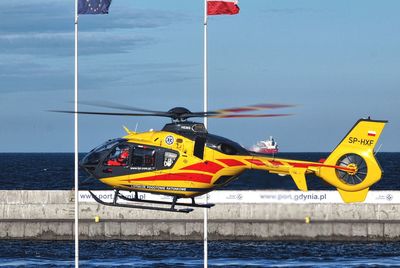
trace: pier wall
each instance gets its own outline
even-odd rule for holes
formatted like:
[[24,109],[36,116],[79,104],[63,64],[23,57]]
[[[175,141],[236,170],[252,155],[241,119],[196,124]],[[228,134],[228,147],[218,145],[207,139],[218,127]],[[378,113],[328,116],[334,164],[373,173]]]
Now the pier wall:
[[[210,240],[348,240],[383,241],[400,240],[400,203],[359,203],[355,204],[333,203],[283,203],[279,202],[265,203],[253,203],[231,202],[229,203],[217,203],[213,208],[209,209],[208,236]],[[93,202],[79,202],[79,230],[81,239],[161,240],[203,240],[203,208],[197,208],[188,214],[104,206]],[[0,239],[47,239],[62,240],[74,238],[74,191],[10,191],[0,191]],[[100,222],[95,221],[96,216]]]

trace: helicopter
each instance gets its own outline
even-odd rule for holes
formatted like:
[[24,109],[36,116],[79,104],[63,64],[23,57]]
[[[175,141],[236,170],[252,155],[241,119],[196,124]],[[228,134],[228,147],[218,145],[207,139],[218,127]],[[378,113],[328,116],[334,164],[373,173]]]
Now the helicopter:
[[[345,203],[364,201],[371,185],[380,180],[382,173],[380,166],[375,158],[374,149],[387,121],[367,119],[359,119],[328,157],[317,162],[285,159],[250,151],[235,142],[224,137],[209,133],[204,124],[188,120],[192,118],[249,118],[286,116],[290,114],[269,113],[265,114],[249,114],[245,113],[262,110],[292,107],[292,105],[278,104],[262,104],[204,112],[193,112],[183,107],[175,107],[166,112],[149,110],[123,105],[116,105],[112,103],[99,104],[85,103],[91,105],[124,110],[129,112],[102,112],[78,111],[77,114],[124,116],[153,116],[170,118],[171,122],[158,131],[136,132],[125,127],[126,136],[109,140],[87,153],[79,164],[88,174],[114,189],[113,202],[103,201],[91,191],[89,192],[95,200],[102,205],[187,213],[198,207],[209,208],[215,205],[209,203],[199,204],[194,201],[196,197],[222,187],[236,179],[247,169],[262,170],[283,176],[290,175],[299,190],[308,191],[306,175],[313,174],[319,177],[337,189]],[[138,195],[142,192],[171,196],[173,201],[143,200]],[[122,194],[121,189],[134,193],[129,196]],[[192,202],[177,202],[182,198],[190,198]],[[55,111],[66,113],[76,113],[72,111]]]

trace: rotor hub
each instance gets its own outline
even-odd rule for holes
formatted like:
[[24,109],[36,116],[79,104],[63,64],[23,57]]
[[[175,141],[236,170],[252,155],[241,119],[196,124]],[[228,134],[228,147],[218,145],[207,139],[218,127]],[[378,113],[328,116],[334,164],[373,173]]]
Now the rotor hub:
[[186,108],[182,107],[174,107],[167,112],[173,120],[182,121],[186,120],[192,113],[191,111]]
[[347,171],[349,175],[352,175],[353,176],[357,174],[358,170],[358,168],[356,164],[354,163],[350,163],[347,167],[347,168],[351,169]]

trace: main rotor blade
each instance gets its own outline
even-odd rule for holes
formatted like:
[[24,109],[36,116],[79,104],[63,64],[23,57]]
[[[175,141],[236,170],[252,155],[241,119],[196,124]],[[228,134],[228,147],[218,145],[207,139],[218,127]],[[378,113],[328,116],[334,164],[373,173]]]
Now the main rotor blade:
[[50,112],[66,113],[73,114],[77,113],[78,114],[83,114],[98,115],[102,115],[121,116],[154,116],[165,117],[169,117],[171,116],[167,113],[125,113],[105,112],[98,112],[78,111],[79,112],[72,111],[54,110],[50,110]]
[[219,115],[229,114],[236,113],[243,113],[252,111],[265,110],[283,108],[288,108],[293,107],[296,105],[280,104],[258,104],[256,105],[252,105],[240,107],[224,109],[214,110],[215,111],[199,112],[193,112],[192,114],[197,116],[195,117],[211,117]]
[[166,112],[162,111],[156,111],[134,107],[127,105],[123,105],[107,101],[102,102],[80,102],[80,104],[94,106],[131,111],[133,112],[103,112],[83,111],[73,112],[75,111],[57,110],[51,110],[52,112],[69,113],[75,114],[76,113],[80,114],[97,115],[124,116],[150,116],[167,117],[177,121],[185,120],[189,118],[198,117],[223,118],[254,118],[288,116],[293,114],[245,114],[245,112],[272,109],[293,107],[295,105],[279,104],[260,104],[219,110],[203,112],[191,112],[187,109],[183,107],[175,107]]
[[247,106],[239,107],[224,109],[217,110],[214,112],[221,113],[240,113],[252,111],[263,110],[276,109],[281,108],[285,108],[294,107],[294,105],[282,104],[275,104],[271,103],[273,104],[263,104],[251,105]]
[[108,101],[95,102],[81,101],[78,103],[81,104],[97,107],[103,107],[115,109],[125,110],[139,112],[154,113],[159,114],[166,113],[163,111],[159,111],[151,110],[140,108],[135,107],[128,105],[120,104]]
[[273,117],[290,116],[294,114],[219,114],[216,115],[211,115],[207,117],[212,118],[258,118]]

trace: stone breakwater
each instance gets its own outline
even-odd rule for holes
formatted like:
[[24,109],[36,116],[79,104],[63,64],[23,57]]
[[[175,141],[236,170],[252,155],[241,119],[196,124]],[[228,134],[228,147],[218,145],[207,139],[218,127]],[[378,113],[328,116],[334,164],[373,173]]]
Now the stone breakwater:
[[[388,203],[360,203],[354,204],[332,203],[274,203],[219,203],[209,210],[208,229],[208,239],[213,240],[316,240],[387,241],[400,240],[400,204]],[[159,240],[203,240],[203,208],[198,208],[188,214],[103,206],[93,202],[79,202],[79,230],[81,239]],[[38,191],[23,190],[19,191],[3,190],[0,194],[0,239],[32,239],[63,240],[74,239],[74,191]]]

